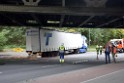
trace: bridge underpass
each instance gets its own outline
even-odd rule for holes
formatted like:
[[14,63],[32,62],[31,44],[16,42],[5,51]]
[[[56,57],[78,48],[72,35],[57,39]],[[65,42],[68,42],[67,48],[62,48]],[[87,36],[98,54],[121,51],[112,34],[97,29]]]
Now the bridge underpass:
[[[36,26],[51,27],[80,27],[85,28],[83,27],[96,28],[123,28],[124,26],[124,1],[122,0],[71,0],[1,0],[0,3],[0,25],[5,26],[31,26],[38,27]],[[16,62],[17,65],[9,65],[1,66],[0,69],[0,77],[1,75],[0,82],[3,83],[12,83],[21,81],[26,80],[33,79],[40,76],[41,77],[51,78],[52,82],[58,80],[58,82],[56,83],[60,83],[60,80],[56,79],[55,78],[62,78],[61,80],[66,79],[70,80],[71,82],[69,83],[83,83],[83,81],[89,80],[95,77],[96,76],[92,76],[95,75],[99,77],[108,73],[123,69],[123,63],[119,64],[121,61],[115,65],[113,64],[101,66],[97,65],[101,65],[102,64],[94,61],[93,60],[94,63],[83,60],[82,59],[82,54],[81,58],[78,58],[82,60],[78,61],[79,60],[73,61],[77,64],[72,64],[74,62],[69,61],[71,63],[67,63],[63,65],[59,65],[57,58],[55,63],[54,60],[51,64],[51,61],[45,59],[45,61],[48,61],[45,65],[42,61],[34,63],[24,62],[22,64],[21,60],[19,63]],[[94,67],[89,71],[86,69],[80,71],[79,68],[80,69],[88,67],[92,67],[90,66],[99,66],[98,67]],[[78,70],[75,74],[73,71],[75,70],[78,69],[79,71]],[[69,77],[64,78],[61,77],[65,75]],[[123,79],[123,76],[120,76],[119,79]],[[109,82],[114,79],[116,78],[111,78],[113,79],[109,79]],[[103,58],[103,62],[104,62],[104,58],[105,57],[99,56]],[[92,71],[90,74],[87,74],[87,72],[90,73],[88,72]],[[91,54],[87,54],[92,56],[93,54],[92,52]],[[41,82],[45,81],[45,79],[39,81],[41,81]],[[81,72],[85,70],[88,71],[86,72]],[[109,76],[112,77],[118,75],[115,73],[117,75]],[[67,73],[68,71],[72,71],[72,72]],[[26,65],[25,63],[29,64],[31,65]],[[68,79],[71,75],[71,79]],[[89,75],[92,77],[85,76]],[[124,54],[120,54],[120,56],[122,55]],[[94,58],[96,61],[96,56],[95,58]],[[51,79],[50,82],[48,83],[51,83]],[[120,83],[120,81],[117,82]],[[55,79],[54,81],[53,78]]]
[[0,25],[7,26],[31,26],[54,27],[80,27],[85,28],[83,27],[96,28],[123,28],[124,26],[124,1],[122,0],[77,0],[79,1],[73,0],[10,0],[4,1],[6,0],[1,0],[0,5]]

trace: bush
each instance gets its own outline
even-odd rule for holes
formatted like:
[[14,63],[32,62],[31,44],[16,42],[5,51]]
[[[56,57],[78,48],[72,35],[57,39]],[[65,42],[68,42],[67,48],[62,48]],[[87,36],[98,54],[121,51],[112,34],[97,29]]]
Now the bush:
[[6,43],[8,39],[7,39],[5,35],[7,34],[7,31],[4,30],[3,29],[1,33],[0,31],[0,52],[3,48],[3,47]]

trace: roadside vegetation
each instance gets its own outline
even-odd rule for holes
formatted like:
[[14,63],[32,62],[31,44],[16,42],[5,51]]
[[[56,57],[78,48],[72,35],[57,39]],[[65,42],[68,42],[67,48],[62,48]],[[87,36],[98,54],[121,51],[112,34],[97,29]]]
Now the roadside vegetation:
[[11,50],[9,49],[20,47],[20,48],[24,48],[25,50],[25,34],[26,28],[24,27],[13,27],[1,26],[0,29],[0,51],[7,50]]
[[[87,38],[88,46],[90,43],[89,50],[90,51],[94,51],[94,49],[96,45],[96,44],[100,44],[104,46],[108,40],[109,41],[111,39],[115,39],[124,38],[124,29],[118,29],[102,28],[103,29],[99,28],[54,28],[50,27],[48,28],[53,29],[61,31],[72,32],[76,32],[81,33],[81,34],[86,36]],[[10,50],[16,48],[18,49],[19,48],[25,49],[26,38],[25,33],[27,28],[25,27],[14,27],[4,26],[0,26],[0,51],[6,50]]]

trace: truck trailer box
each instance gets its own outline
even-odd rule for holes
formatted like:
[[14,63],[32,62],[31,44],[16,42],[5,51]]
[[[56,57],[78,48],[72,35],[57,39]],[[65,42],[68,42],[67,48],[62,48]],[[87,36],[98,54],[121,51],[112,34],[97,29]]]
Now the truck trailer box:
[[51,52],[58,51],[59,47],[62,43],[64,43],[65,49],[66,50],[76,50],[81,48],[82,46],[83,44],[84,46],[84,41],[81,35],[82,34],[76,33],[63,32],[59,31],[46,29],[38,28],[30,28],[32,29],[28,29],[26,32],[26,51],[29,52],[29,51],[33,53],[42,52]]

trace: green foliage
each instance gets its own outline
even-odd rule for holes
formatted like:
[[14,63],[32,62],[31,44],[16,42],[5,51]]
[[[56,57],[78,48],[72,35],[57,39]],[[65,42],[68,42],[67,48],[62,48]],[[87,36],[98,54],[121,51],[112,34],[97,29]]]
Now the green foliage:
[[0,50],[1,50],[8,45],[10,46],[11,45],[15,45],[19,47],[22,46],[24,46],[26,41],[25,38],[25,34],[26,28],[24,27],[9,27],[5,26],[7,27],[0,27]]
[[1,29],[0,36],[0,50],[2,50],[3,49],[5,44],[7,43],[8,39],[7,37],[6,39],[6,34],[8,34],[10,32],[5,29],[3,29],[2,31]]
[[21,45],[25,44],[25,34],[26,28],[22,27],[11,27],[13,28],[9,29],[9,34],[6,35],[8,39],[8,42],[6,43],[11,44]]
[[[111,39],[115,39],[124,38],[124,29],[111,29],[95,28],[68,28],[62,27],[64,28],[58,28],[50,27],[50,29],[53,29],[61,31],[72,32],[77,32],[81,33],[81,34],[86,36],[89,42],[89,39],[92,40],[90,42],[91,46],[92,45],[100,44],[105,45],[107,41],[108,42]],[[0,49],[3,49],[3,47],[7,48],[20,47],[26,48],[25,47],[26,39],[25,32],[27,28],[25,27],[9,27],[5,26],[3,28],[1,25],[0,30]],[[89,38],[89,34],[90,34],[90,38]]]
[[[115,39],[124,38],[124,29],[117,29],[103,28],[62,28],[59,30],[66,31],[70,31],[71,30],[73,32],[80,32],[81,34],[86,36],[89,42],[89,39],[92,40],[90,42],[91,46],[92,45],[100,44],[104,46],[106,43],[107,42],[111,39]],[[90,38],[89,38],[89,34],[90,34]]]

